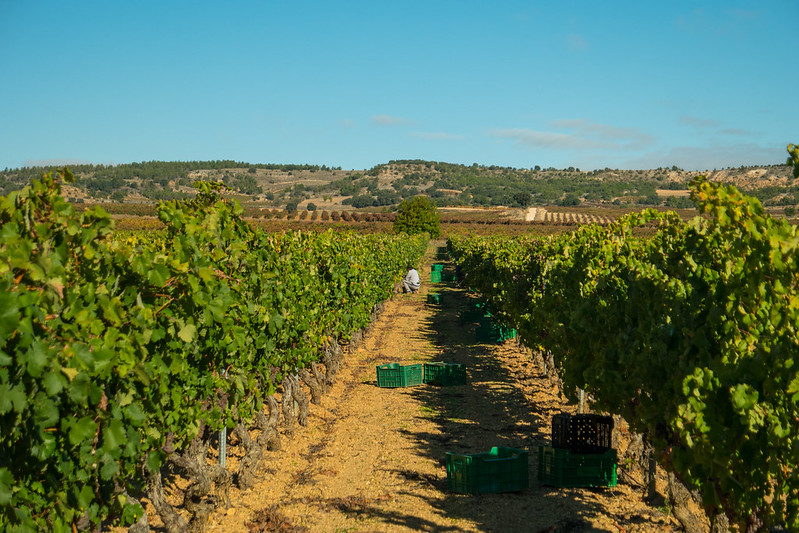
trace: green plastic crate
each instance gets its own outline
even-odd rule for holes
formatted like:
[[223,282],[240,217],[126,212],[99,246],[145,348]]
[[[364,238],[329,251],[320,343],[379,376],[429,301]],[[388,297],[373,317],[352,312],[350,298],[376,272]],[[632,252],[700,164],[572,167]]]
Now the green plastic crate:
[[401,365],[398,363],[388,363],[390,364],[378,365],[376,368],[378,386],[387,388],[406,387],[421,385],[423,382],[423,375],[424,371],[422,363],[407,365]]
[[431,282],[433,283],[437,283],[442,281],[442,272],[440,271],[431,271]]
[[615,487],[617,483],[617,455],[615,449],[610,449],[603,453],[593,453],[581,454],[573,453],[566,449],[555,448],[548,446],[539,446],[538,453],[538,479],[539,483],[556,487]]
[[442,272],[443,270],[444,265],[442,264],[432,264],[431,269],[431,271],[435,271]]
[[528,468],[528,454],[527,450],[504,447],[493,447],[489,452],[476,454],[464,455],[448,452],[446,456],[446,463],[448,490],[452,492],[468,494],[481,494],[518,491],[527,489],[529,485]]
[[461,321],[466,322],[475,322],[480,321],[487,317],[490,317],[490,313],[487,310],[486,303],[473,299],[463,311],[460,314]]
[[475,330],[475,337],[477,342],[494,343],[498,343],[509,339],[516,338],[516,329],[503,326],[499,326],[489,323],[482,323]]
[[427,303],[436,304],[440,304],[441,302],[441,294],[439,293],[428,293],[427,296]]
[[466,369],[464,365],[456,363],[434,362],[434,363],[424,363],[424,383],[427,384],[443,386],[454,386],[466,384]]
[[442,271],[441,274],[441,281],[444,282],[451,282],[456,280],[456,276],[454,272],[446,272]]

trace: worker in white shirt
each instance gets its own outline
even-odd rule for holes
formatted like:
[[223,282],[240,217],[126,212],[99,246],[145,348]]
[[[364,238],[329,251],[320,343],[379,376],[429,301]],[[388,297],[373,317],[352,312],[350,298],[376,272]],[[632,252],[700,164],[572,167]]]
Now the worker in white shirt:
[[407,273],[402,281],[403,289],[404,293],[413,293],[418,292],[421,283],[419,273],[411,265],[407,265]]

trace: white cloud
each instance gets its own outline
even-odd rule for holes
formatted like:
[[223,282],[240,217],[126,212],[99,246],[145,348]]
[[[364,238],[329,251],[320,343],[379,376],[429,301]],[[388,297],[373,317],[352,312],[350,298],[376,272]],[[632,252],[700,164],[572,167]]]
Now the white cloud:
[[22,166],[29,167],[61,166],[78,165],[88,165],[93,163],[84,159],[61,158],[51,158],[53,159],[29,160],[25,160]]
[[491,131],[491,135],[498,138],[515,140],[517,144],[538,148],[571,149],[583,146],[581,140],[576,136],[562,133],[544,132],[520,128],[512,129],[499,129]]
[[699,171],[732,167],[743,165],[778,164],[784,161],[784,151],[774,148],[767,148],[755,143],[741,143],[734,145],[689,146],[677,146],[665,151],[650,152],[624,162],[623,168],[648,168],[669,167],[674,165],[687,170],[699,170]]
[[413,121],[400,117],[393,116],[385,114],[381,114],[370,117],[372,124],[383,126],[397,126],[408,125],[413,124]]
[[554,121],[550,124],[557,128],[574,130],[577,135],[583,138],[589,138],[600,139],[606,141],[615,141],[620,149],[623,144],[625,149],[637,149],[643,146],[652,144],[655,139],[651,136],[633,128],[620,127],[612,126],[590,122],[584,119],[567,119]]
[[599,149],[615,151],[638,150],[654,143],[654,137],[636,129],[610,126],[591,122],[583,119],[564,119],[554,121],[550,124],[557,130],[567,130],[567,132],[555,131],[539,131],[519,128],[513,129],[498,129],[490,132],[494,137],[515,140],[517,144],[538,148],[570,150],[588,150]]
[[718,133],[723,135],[738,136],[748,136],[752,134],[749,131],[737,128],[726,128],[718,131]]
[[716,128],[720,126],[720,124],[718,121],[711,119],[706,119],[698,117],[685,115],[679,117],[678,121],[683,124],[699,129]]
[[706,119],[687,115],[679,117],[679,122],[692,128],[703,131],[714,130],[713,133],[717,135],[738,136],[742,137],[752,135],[752,132],[738,128],[722,128],[722,123],[713,119]]
[[587,44],[581,35],[575,34],[571,34],[567,36],[567,43],[570,48],[576,50],[582,50],[587,48]]
[[463,135],[450,134],[441,132],[411,132],[409,135],[413,137],[425,140],[460,140],[465,139]]

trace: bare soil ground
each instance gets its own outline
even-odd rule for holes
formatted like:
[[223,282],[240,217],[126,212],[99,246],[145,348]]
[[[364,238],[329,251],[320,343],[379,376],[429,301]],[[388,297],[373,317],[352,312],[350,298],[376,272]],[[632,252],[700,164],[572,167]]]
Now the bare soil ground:
[[[566,402],[556,381],[551,381],[538,359],[512,339],[496,345],[475,342],[475,326],[458,318],[470,295],[453,283],[426,283],[436,248],[432,246],[421,269],[423,284],[420,293],[393,297],[356,347],[349,346],[335,384],[319,405],[311,405],[308,425],[296,429],[291,439],[284,435],[282,450],[267,453],[254,488],[246,491],[230,488],[230,505],[210,515],[207,532],[392,532],[445,531],[482,532],[683,531],[680,524],[661,501],[649,504],[641,474],[619,460],[619,484],[613,488],[561,489],[541,485],[537,480],[538,446],[550,444],[551,417],[562,411],[574,413],[577,407]],[[474,496],[447,492],[446,452],[475,453],[488,451],[493,445],[529,449],[529,490]],[[467,365],[467,385],[444,387],[426,385],[394,389],[377,387],[375,365],[392,362],[409,363],[444,361]],[[617,427],[614,439],[622,458],[631,439],[623,427]],[[243,453],[233,438],[228,446],[228,468],[233,469]],[[162,531],[159,520],[148,508],[149,521],[154,531]],[[440,293],[440,304],[426,303],[429,291]],[[658,492],[665,494],[665,479],[659,479]],[[173,487],[171,496],[177,501],[180,487]]]

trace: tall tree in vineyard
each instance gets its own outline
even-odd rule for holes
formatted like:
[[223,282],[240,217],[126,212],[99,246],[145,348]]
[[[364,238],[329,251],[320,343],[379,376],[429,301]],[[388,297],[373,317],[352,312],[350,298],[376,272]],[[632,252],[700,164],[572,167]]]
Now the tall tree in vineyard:
[[440,217],[437,208],[429,198],[425,196],[417,196],[411,199],[407,199],[402,202],[400,206],[393,226],[396,233],[404,233],[411,234],[427,233],[433,238],[439,237],[441,233],[440,224]]

